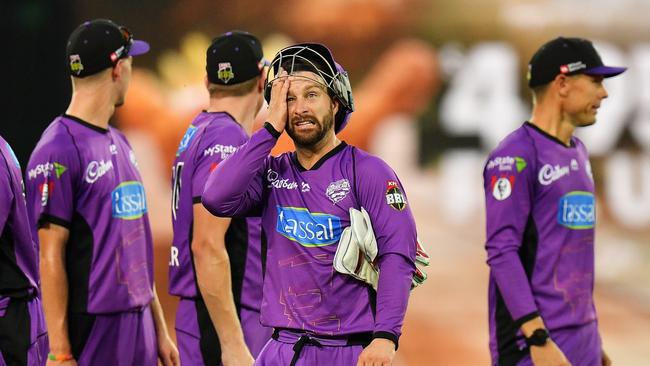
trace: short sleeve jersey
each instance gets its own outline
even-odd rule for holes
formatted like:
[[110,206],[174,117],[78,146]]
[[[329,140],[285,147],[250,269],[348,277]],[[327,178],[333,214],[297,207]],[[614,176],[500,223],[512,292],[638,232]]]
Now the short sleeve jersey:
[[18,161],[10,145],[0,136],[0,304],[6,297],[25,297],[35,294],[38,288],[39,277],[38,266],[38,251],[35,240],[33,240],[30,221],[28,217],[21,169]]
[[[594,276],[594,244],[595,208],[594,183],[587,151],[582,141],[572,136],[569,147],[530,123],[526,123],[507,137],[490,155],[484,170],[487,224],[487,240],[488,262],[491,268],[489,294],[491,347],[494,355],[516,345],[516,339],[521,345],[520,322],[539,313],[550,330],[583,325],[597,320],[593,300]],[[517,268],[523,268],[523,273],[519,273]],[[521,265],[514,265],[517,260]]]
[[111,127],[105,129],[95,126],[73,116],[64,115],[55,119],[44,132],[31,156],[26,175],[28,207],[35,222],[41,227],[46,222],[66,227],[70,231],[66,249],[66,260],[65,267],[69,283],[69,312],[86,312],[95,314],[121,312],[142,308],[150,302],[153,296],[153,248],[145,194],[134,153],[123,134]]
[[[209,175],[223,160],[227,158],[249,139],[243,128],[227,112],[202,112],[195,118],[186,131],[179,145],[172,170],[172,217],[174,234],[169,265],[169,290],[171,294],[182,297],[195,298],[200,296],[195,273],[191,248],[193,223],[193,204],[200,204],[205,183]],[[226,247],[231,263],[231,279],[235,301],[238,308],[242,306],[259,311],[261,299],[262,275],[259,218],[233,218],[225,235]]]

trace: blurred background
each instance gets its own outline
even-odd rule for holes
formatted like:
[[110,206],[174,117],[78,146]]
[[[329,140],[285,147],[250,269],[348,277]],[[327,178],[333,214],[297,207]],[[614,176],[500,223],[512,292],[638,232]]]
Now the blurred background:
[[[341,138],[382,157],[396,170],[407,190],[422,241],[432,257],[428,282],[412,293],[396,365],[489,365],[487,318],[487,268],[485,264],[482,169],[487,154],[505,134],[529,118],[530,98],[525,79],[527,61],[542,43],[559,35],[592,38],[606,64],[630,67],[624,75],[604,82],[610,95],[599,112],[597,125],[580,130],[579,134],[591,152],[598,197],[596,302],[604,345],[615,365],[650,365],[650,131],[650,0],[276,0],[267,2],[252,0],[142,0],[138,1],[24,0],[1,2],[0,13],[4,41],[1,61],[3,78],[1,135],[12,145],[23,167],[43,129],[68,106],[71,90],[64,59],[66,37],[80,23],[91,18],[108,18],[126,26],[139,38],[151,42],[151,52],[134,60],[134,75],[125,106],[118,109],[112,123],[124,131],[134,147],[145,182],[156,248],[156,282],[172,330],[176,300],[166,295],[168,254],[172,236],[169,207],[171,162],[183,132],[196,113],[206,106],[208,96],[203,86],[205,51],[212,37],[232,29],[246,30],[261,38],[267,59],[289,43],[311,41],[326,43],[350,73],[357,109]],[[285,138],[276,147],[276,153],[292,148]]]

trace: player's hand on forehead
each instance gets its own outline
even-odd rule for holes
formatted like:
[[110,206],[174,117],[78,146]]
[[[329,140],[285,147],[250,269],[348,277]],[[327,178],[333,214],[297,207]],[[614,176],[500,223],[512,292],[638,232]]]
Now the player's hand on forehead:
[[287,121],[287,94],[293,77],[289,76],[287,72],[284,69],[280,68],[277,76],[272,82],[271,95],[269,105],[269,110],[268,121],[274,128],[277,132],[283,132]]

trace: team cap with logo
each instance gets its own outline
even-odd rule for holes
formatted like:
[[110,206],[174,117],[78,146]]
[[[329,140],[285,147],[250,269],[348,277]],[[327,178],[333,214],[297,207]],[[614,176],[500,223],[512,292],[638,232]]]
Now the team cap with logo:
[[532,57],[529,63],[528,80],[529,87],[534,88],[548,83],[555,79],[558,74],[573,75],[577,74],[596,75],[602,76],[606,78],[618,75],[626,71],[627,67],[619,67],[605,66],[600,56],[590,40],[579,38],[572,38],[558,37],[544,44]]
[[97,19],[82,23],[72,32],[67,42],[66,55],[66,61],[69,72],[73,76],[82,78],[99,72],[107,68],[113,67],[120,59],[143,54],[149,51],[150,47],[147,42],[133,39],[131,32],[126,28],[106,19]]
[[260,75],[264,66],[270,64],[263,57],[263,52],[260,41],[256,37],[249,33],[241,31],[231,31],[223,34],[214,39],[207,51],[206,56],[206,70],[208,79],[210,83],[223,85],[230,85],[242,83]]

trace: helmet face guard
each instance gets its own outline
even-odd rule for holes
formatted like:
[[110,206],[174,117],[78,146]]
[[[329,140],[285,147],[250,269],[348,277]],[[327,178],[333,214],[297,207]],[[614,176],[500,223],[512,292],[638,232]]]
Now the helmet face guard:
[[354,110],[354,103],[351,88],[347,72],[339,64],[335,62],[331,53],[323,44],[305,43],[287,47],[279,51],[275,56],[270,65],[265,82],[264,98],[270,103],[272,83],[281,76],[279,76],[281,66],[289,75],[302,71],[309,71],[319,76],[321,80],[302,76],[298,76],[320,84],[326,87],[330,96],[336,98],[339,104],[339,110],[335,117],[335,133],[339,133],[346,125],[351,114]]

